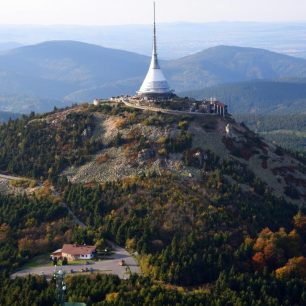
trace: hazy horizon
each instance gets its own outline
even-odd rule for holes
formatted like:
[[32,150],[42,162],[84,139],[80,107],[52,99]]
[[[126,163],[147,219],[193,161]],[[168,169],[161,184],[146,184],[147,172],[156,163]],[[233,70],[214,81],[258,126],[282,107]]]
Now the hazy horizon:
[[[266,21],[246,20],[248,21],[240,20],[230,20],[208,21],[176,21],[162,22],[158,22],[157,26],[160,25],[180,25],[189,24],[193,25],[193,24],[197,25],[198,24],[202,25],[209,24],[228,24],[226,23],[233,24],[264,24],[277,25],[277,24],[281,25],[306,24],[306,18],[305,20],[287,21]],[[137,27],[140,26],[152,26],[152,22],[145,23],[137,23],[115,24],[33,24],[28,23],[22,24],[18,24],[9,23],[5,24],[0,22],[0,27],[24,27],[22,26],[31,27],[41,27],[45,28],[60,27],[67,27],[65,28],[74,27],[82,27],[87,28],[94,27],[111,28],[128,26],[132,27],[133,26]]]
[[[306,58],[306,22],[302,23],[292,22],[287,23],[243,22],[205,22],[201,23],[191,22],[175,22],[171,23],[158,23],[157,31],[158,33],[158,50],[161,58],[166,59],[177,58],[198,52],[210,47],[221,45],[233,45],[245,47],[256,47],[299,57]],[[0,25],[0,52],[20,45],[29,45],[52,40],[74,40],[98,45],[110,48],[121,49],[147,55],[151,55],[152,41],[152,24],[144,25],[126,25],[106,26],[54,25],[50,26],[28,25],[23,26],[19,25]],[[7,44],[10,42],[14,44]]]
[[[26,1],[18,0],[13,0],[7,1],[5,0],[0,2],[0,25],[82,25],[86,26],[111,25],[143,25],[150,24],[152,17],[152,0],[116,0],[110,1],[92,0],[88,1],[82,0],[30,0]],[[305,14],[306,8],[306,2],[301,0],[258,0],[255,2],[251,2],[243,0],[217,0],[213,2],[200,0],[162,0],[156,1],[157,5],[157,20],[161,23],[186,22],[202,23],[205,22],[243,22],[247,21],[254,22],[306,22]]]

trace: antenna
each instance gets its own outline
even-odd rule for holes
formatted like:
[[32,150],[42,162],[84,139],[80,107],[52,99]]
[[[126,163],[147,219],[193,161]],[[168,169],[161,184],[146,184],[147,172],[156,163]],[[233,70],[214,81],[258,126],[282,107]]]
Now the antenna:
[[160,68],[158,63],[157,54],[157,49],[156,26],[156,8],[155,1],[153,1],[154,20],[153,25],[154,25],[153,30],[153,49],[152,60],[151,64],[153,69],[158,69]]
[[156,41],[156,5],[154,0],[153,4],[154,14],[154,31],[153,35],[154,33],[153,49],[154,54],[157,54]]

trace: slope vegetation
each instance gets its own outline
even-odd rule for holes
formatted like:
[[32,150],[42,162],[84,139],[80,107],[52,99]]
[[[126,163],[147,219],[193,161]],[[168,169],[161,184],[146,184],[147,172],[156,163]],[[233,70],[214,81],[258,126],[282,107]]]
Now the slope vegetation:
[[305,154],[306,147],[306,143],[305,139],[306,135],[306,114],[286,115],[271,115],[249,114],[247,115],[235,115],[235,117],[238,121],[243,122],[251,129],[255,131],[270,141],[275,143],[290,150],[300,152],[301,154]]
[[[263,140],[244,126],[237,124],[234,120],[206,115],[196,117],[145,112],[114,103],[100,105],[102,106],[84,105],[62,111],[58,111],[42,116],[31,116],[12,121],[0,127],[0,164],[1,170],[27,176],[48,178],[54,181],[58,180],[58,175],[63,174],[73,183],[89,183],[95,181],[107,182],[138,175],[170,173],[188,178],[203,179],[206,157],[215,154],[219,159],[236,163],[252,172],[252,176],[260,178],[278,196],[286,195],[293,201],[306,201],[306,188],[305,167],[303,163],[280,148]],[[228,123],[230,127],[230,134],[225,134],[225,128]]]
[[[23,234],[32,233],[31,242],[38,246],[35,250],[40,253],[45,242],[48,247],[59,244],[58,235],[75,242],[104,246],[106,240],[111,239],[133,252],[140,262],[143,276],[132,275],[129,280],[120,280],[114,276],[88,275],[77,276],[71,275],[66,278],[69,299],[95,305],[249,305],[305,305],[306,258],[305,161],[297,159],[280,148],[268,143],[244,126],[231,119],[211,116],[179,116],[141,111],[113,103],[105,103],[99,106],[84,105],[39,116],[30,116],[2,126],[0,132],[8,137],[2,141],[0,159],[2,169],[6,169],[7,162],[5,158],[11,150],[18,152],[8,170],[49,179],[43,184],[51,190],[56,188],[57,201],[50,201],[46,195],[33,198],[8,196],[0,198],[0,251],[2,267],[0,305],[16,305],[9,292],[15,291],[14,297],[23,300],[25,305],[54,305],[55,284],[40,277],[11,280],[6,274],[32,255]],[[66,209],[57,204],[62,201],[88,227],[70,227]],[[32,139],[30,156],[22,146],[22,141]],[[51,151],[55,157],[44,160],[45,151]],[[23,160],[27,161],[27,167],[12,167]],[[224,134],[226,124],[230,124],[230,134]],[[9,251],[11,261],[4,262]],[[39,127],[40,133],[30,126]],[[37,220],[41,216],[42,226]],[[96,148],[95,143],[104,145]]]

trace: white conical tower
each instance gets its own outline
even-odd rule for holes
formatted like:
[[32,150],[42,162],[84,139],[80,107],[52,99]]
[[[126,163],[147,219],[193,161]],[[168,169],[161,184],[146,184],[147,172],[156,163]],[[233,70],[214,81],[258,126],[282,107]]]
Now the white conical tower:
[[169,96],[173,92],[169,87],[168,83],[161,69],[159,64],[157,55],[156,36],[156,31],[155,8],[155,1],[154,3],[154,18],[153,41],[153,47],[151,63],[149,69],[140,89],[137,93],[142,96]]

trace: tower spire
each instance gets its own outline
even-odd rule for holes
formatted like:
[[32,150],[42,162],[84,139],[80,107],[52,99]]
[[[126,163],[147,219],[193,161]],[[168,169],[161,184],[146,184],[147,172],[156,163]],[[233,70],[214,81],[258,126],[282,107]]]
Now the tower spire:
[[154,54],[157,54],[156,47],[156,5],[154,0],[153,4],[154,10],[154,33],[153,50]]
[[153,43],[152,66],[153,69],[157,69],[161,68],[159,66],[157,55],[157,47],[156,30],[156,5],[154,0],[153,5],[154,14],[153,31]]
[[141,86],[141,87],[137,93],[141,96],[152,96],[167,97],[174,93],[169,87],[168,83],[161,69],[158,61],[157,50],[157,46],[156,23],[156,12],[155,1],[153,1],[153,18],[154,16],[153,25],[153,45],[152,56],[150,66],[146,76]]

